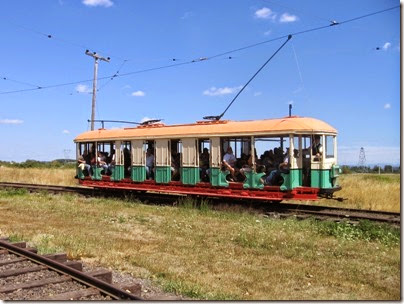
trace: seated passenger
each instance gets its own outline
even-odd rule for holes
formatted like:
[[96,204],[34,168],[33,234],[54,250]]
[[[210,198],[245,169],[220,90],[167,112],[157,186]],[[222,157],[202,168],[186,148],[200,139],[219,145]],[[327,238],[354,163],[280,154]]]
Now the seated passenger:
[[173,153],[172,155],[171,162],[171,166],[172,180],[175,181],[179,181],[180,179],[180,170],[181,154],[179,153]]
[[209,152],[208,148],[204,148],[202,153],[201,153],[199,158],[200,176],[202,181],[209,181],[209,176],[210,158]]
[[[253,169],[253,162],[252,153],[248,158],[247,162],[243,166],[240,170],[240,172],[243,176],[245,181],[246,176],[245,172],[251,172]],[[256,149],[254,149],[255,156],[255,160],[257,160],[258,157],[257,156]]]
[[87,176],[91,174],[91,168],[90,164],[88,164],[86,160],[87,156],[87,151],[84,151],[83,155],[80,155],[78,159],[78,166],[82,171],[85,176]]
[[97,155],[98,155],[97,159],[98,163],[98,166],[103,169],[101,173],[102,174],[107,174],[108,172],[108,164],[107,164],[105,155],[100,151],[98,151]]
[[112,174],[112,172],[115,167],[116,162],[115,161],[115,151],[116,150],[112,149],[110,157],[109,156],[107,160],[108,164],[108,174]]
[[126,177],[130,176],[131,162],[131,155],[129,150],[126,146],[123,151],[124,161],[124,176]]
[[235,165],[237,160],[236,159],[233,153],[233,151],[231,147],[229,146],[227,149],[227,151],[223,158],[223,164],[225,168],[225,169],[229,170],[232,176],[232,181],[235,181],[236,177],[236,172]]
[[274,185],[278,185],[280,181],[281,173],[287,174],[289,171],[290,164],[289,159],[289,148],[287,148],[286,151],[283,161],[280,163],[277,170],[272,170],[269,174],[265,180],[265,184],[268,185],[272,186]]
[[315,134],[314,141],[312,148],[312,154],[314,157],[314,161],[320,161],[323,151],[322,146],[320,142],[320,136]]
[[146,177],[148,180],[153,179],[154,175],[154,159],[153,150],[150,148],[148,148],[146,154]]

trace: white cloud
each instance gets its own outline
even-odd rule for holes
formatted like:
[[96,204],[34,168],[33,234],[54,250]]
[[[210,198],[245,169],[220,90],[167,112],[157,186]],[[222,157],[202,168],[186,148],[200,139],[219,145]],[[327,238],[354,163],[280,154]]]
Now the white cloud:
[[266,7],[264,7],[256,11],[255,12],[255,17],[259,19],[269,19],[274,20],[276,18],[276,14],[270,9]]
[[75,90],[79,93],[90,93],[92,90],[86,85],[82,84],[78,84],[75,89],[77,89]]
[[384,51],[385,49],[385,51],[389,49],[391,47],[391,43],[390,42],[386,42],[383,46],[384,47],[382,47]]
[[62,133],[65,134],[70,134],[70,131],[68,130],[63,130]]
[[145,96],[145,92],[139,90],[134,92],[130,95],[133,96],[137,97],[141,97]]
[[0,119],[0,124],[22,124],[23,122],[22,120],[16,119],[2,119],[1,121]]
[[273,31],[269,30],[263,33],[265,34],[263,35],[267,36],[271,34],[272,32]]
[[239,87],[226,87],[220,88],[212,87],[209,89],[204,91],[203,94],[203,95],[212,96],[219,96],[224,95],[231,94],[242,88],[242,86],[237,86]]
[[295,15],[291,15],[287,13],[283,13],[280,18],[279,21],[279,22],[284,23],[294,22],[298,20],[299,18]]
[[391,108],[391,104],[389,103],[388,103],[384,105],[384,109],[390,109]]
[[254,96],[258,96],[262,95],[262,92],[258,91],[260,92],[256,92],[255,91]]
[[113,2],[110,0],[83,0],[82,3],[87,6],[91,6],[94,7],[98,6],[109,7],[113,6]]

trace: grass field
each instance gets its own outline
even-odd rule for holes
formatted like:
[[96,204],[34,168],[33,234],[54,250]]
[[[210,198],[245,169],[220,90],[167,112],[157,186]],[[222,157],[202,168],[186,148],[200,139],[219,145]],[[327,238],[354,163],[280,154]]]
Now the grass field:
[[140,203],[108,199],[86,198],[74,195],[52,195],[44,193],[29,194],[21,190],[2,190],[0,194],[0,236],[7,235],[16,240],[20,239],[29,240],[43,252],[67,252],[70,258],[81,259],[88,263],[127,272],[137,277],[149,278],[167,290],[198,299],[220,300],[224,299],[247,300],[400,300],[400,230],[363,222],[358,226],[323,222],[270,219],[251,214],[227,211],[214,211],[204,204],[199,209],[193,208],[191,201],[184,201],[177,207],[145,205]]
[[[317,204],[351,208],[357,208],[375,210],[383,210],[387,211],[400,212],[400,175],[396,174],[348,174],[340,176],[340,184],[343,189],[335,194],[338,197],[344,197],[344,202],[323,199],[316,202],[307,202],[307,204]],[[77,185],[77,181],[74,177],[76,173],[74,169],[27,169],[0,167],[0,182],[17,182],[73,186]]]

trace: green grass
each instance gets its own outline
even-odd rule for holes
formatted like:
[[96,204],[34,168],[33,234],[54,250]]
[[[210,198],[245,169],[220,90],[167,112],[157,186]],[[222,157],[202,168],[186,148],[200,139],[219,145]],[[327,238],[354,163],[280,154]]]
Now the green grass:
[[72,258],[129,273],[135,276],[152,280],[168,291],[203,300],[396,300],[400,298],[400,230],[388,226],[365,222],[355,225],[291,219],[281,220],[269,219],[234,208],[229,208],[220,211],[212,209],[207,202],[199,204],[191,200],[179,201],[177,207],[147,205],[139,203],[105,198],[86,198],[74,195],[26,194],[10,196],[8,191],[0,191],[0,235],[8,235],[15,239],[30,241],[44,253],[65,252]]
[[339,239],[350,241],[361,240],[369,242],[378,242],[383,244],[387,246],[398,246],[400,243],[400,229],[392,227],[387,224],[379,224],[375,223],[365,220],[360,221],[358,225],[354,225],[346,222],[341,222],[337,223],[333,222],[315,222],[315,226],[319,233],[329,236],[333,236]]

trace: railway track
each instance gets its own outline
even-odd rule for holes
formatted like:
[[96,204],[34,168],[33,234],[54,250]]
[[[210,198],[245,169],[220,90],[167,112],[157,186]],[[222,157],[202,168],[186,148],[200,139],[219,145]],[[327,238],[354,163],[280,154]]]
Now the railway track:
[[143,299],[130,292],[136,292],[137,286],[116,286],[111,284],[112,280],[112,274],[110,271],[102,270],[91,272],[82,272],[82,263],[74,261],[67,261],[66,254],[60,254],[38,255],[35,248],[26,248],[26,242],[11,243],[5,238],[0,238],[0,300],[110,300],[141,300]]
[[[287,217],[294,216],[300,219],[311,217],[321,220],[332,220],[336,221],[347,220],[353,222],[362,220],[366,220],[387,223],[395,225],[400,225],[401,219],[400,213],[392,212],[378,211],[321,206],[309,205],[283,202],[279,204],[264,203],[260,202],[242,201],[238,200],[230,204],[247,205],[256,209],[268,216],[273,217]],[[118,190],[105,190],[79,186],[75,187],[69,186],[43,185],[36,184],[14,183],[0,182],[0,188],[25,189],[31,192],[40,191],[44,191],[54,193],[75,193],[88,196],[113,196],[124,197],[129,194],[138,199],[144,201],[154,201],[158,203],[174,203],[180,198],[186,197],[186,195],[177,195],[152,192],[133,192]],[[213,204],[225,201],[229,203],[229,200],[218,199],[212,200]]]

